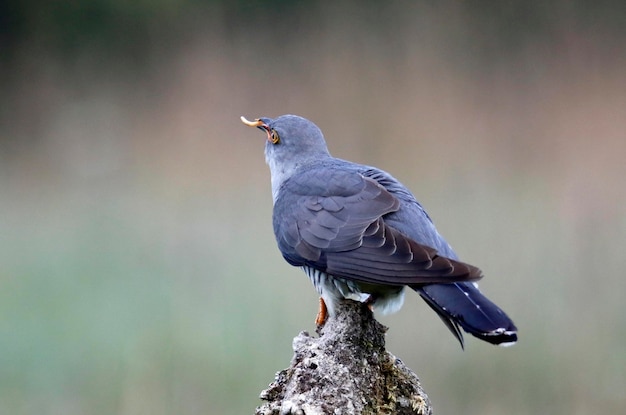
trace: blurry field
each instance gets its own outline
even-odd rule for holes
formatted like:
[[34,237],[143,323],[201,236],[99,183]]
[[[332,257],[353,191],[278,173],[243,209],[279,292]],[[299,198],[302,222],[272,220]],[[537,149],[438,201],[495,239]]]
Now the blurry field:
[[[263,161],[263,134],[244,127],[238,119],[296,113],[312,119],[323,129],[333,155],[386,168],[415,192],[447,239],[465,260],[481,267],[487,275],[480,287],[515,319],[520,331],[520,343],[504,350],[468,338],[464,353],[443,325],[416,295],[409,295],[401,313],[380,319],[389,327],[388,348],[420,376],[438,414],[622,413],[626,407],[626,310],[624,306],[626,230],[626,37],[601,21],[582,21],[572,14],[538,29],[504,15],[487,19],[458,8],[396,7],[389,9],[294,9],[289,17],[264,13],[239,25],[236,14],[196,16],[174,40],[155,34],[140,65],[90,47],[66,55],[26,42],[17,50],[2,87],[0,138],[0,414],[252,414],[260,392],[291,359],[291,339],[302,330],[312,331],[318,297],[303,273],[286,265],[278,253],[272,234],[269,172]],[[510,20],[520,26],[512,39],[497,38]]]

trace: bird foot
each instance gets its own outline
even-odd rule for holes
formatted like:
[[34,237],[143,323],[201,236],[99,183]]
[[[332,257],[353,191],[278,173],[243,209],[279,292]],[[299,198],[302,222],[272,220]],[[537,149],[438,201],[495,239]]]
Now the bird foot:
[[319,302],[319,308],[315,323],[318,327],[320,327],[324,325],[327,319],[328,315],[328,310],[326,305],[322,297],[320,297]]

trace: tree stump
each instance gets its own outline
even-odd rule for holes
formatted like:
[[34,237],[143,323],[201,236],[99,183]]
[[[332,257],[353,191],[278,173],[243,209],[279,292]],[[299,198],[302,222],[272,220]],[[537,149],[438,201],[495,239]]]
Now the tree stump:
[[256,415],[285,415],[290,414],[307,415],[330,414],[342,415],[357,414],[413,414],[428,415],[432,414],[431,404],[420,384],[418,377],[397,358],[385,350],[385,333],[388,329],[376,321],[367,306],[354,301],[346,300],[337,308],[336,315],[329,317],[325,325],[317,329],[318,337],[313,337],[302,331],[293,341],[294,354],[290,367],[279,372],[266,390],[262,391],[260,398],[266,402],[256,409]]

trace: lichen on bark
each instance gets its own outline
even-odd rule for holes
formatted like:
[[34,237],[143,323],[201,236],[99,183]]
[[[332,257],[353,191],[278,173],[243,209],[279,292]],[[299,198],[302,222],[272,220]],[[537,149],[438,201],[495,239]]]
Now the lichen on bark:
[[317,329],[318,338],[302,332],[293,339],[294,356],[289,367],[279,372],[266,390],[262,391],[260,398],[265,402],[255,410],[257,415],[284,415],[291,414],[306,415],[329,414],[343,415],[362,414],[413,414],[428,415],[432,414],[431,404],[420,383],[418,377],[397,358],[385,350],[385,334],[387,328],[375,320],[371,311],[362,303],[346,300],[337,307],[336,314],[329,317],[325,325]]

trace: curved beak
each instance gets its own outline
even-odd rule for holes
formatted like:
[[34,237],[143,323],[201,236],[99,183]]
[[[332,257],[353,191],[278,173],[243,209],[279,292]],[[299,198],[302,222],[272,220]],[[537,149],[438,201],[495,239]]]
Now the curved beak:
[[261,127],[265,124],[259,119],[255,119],[254,121],[250,121],[248,120],[243,116],[240,117],[240,118],[243,123],[248,126],[253,127]]
[[268,141],[272,141],[271,136],[271,130],[269,126],[264,122],[260,119],[256,119],[252,121],[247,120],[244,116],[239,117],[243,123],[248,126],[252,127],[256,127],[264,131],[267,135],[267,139]]

